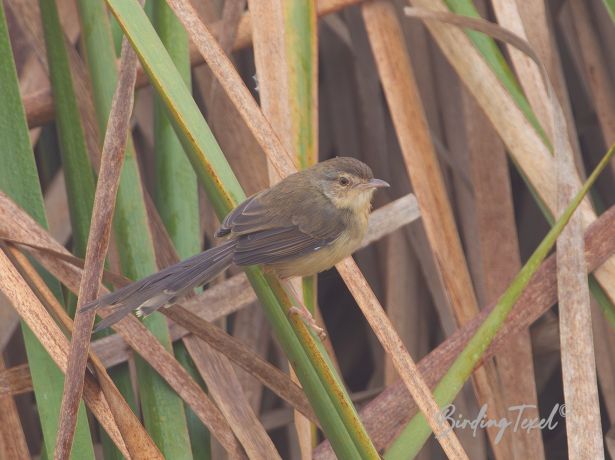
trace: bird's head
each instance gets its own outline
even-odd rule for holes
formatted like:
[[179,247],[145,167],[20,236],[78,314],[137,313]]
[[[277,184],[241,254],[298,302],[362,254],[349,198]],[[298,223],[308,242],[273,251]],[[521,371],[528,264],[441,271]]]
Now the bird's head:
[[370,167],[356,159],[348,157],[337,157],[320,163],[314,167],[315,176],[319,186],[325,194],[337,208],[346,208],[358,211],[369,209],[374,191],[378,188],[390,187],[388,183],[380,179],[374,178]]

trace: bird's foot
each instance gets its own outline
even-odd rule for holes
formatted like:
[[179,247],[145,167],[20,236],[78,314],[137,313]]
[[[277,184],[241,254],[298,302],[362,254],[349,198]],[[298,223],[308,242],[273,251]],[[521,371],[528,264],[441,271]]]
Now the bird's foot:
[[288,315],[297,315],[301,317],[306,325],[316,332],[319,337],[322,341],[326,340],[327,336],[326,332],[323,328],[319,326],[314,318],[310,312],[304,306],[300,307],[292,306],[288,311]]

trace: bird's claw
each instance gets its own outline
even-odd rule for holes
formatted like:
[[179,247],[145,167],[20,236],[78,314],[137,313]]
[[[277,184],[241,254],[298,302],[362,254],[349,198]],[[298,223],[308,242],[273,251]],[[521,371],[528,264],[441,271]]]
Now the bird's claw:
[[319,337],[322,341],[326,340],[327,336],[326,331],[316,323],[316,321],[309,311],[306,309],[293,306],[288,310],[288,315],[297,315],[301,317],[306,325],[316,332]]

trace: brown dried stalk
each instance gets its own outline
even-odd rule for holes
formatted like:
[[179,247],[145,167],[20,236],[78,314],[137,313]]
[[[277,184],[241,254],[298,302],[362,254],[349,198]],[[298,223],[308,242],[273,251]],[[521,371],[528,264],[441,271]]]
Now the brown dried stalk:
[[[78,302],[61,407],[55,455],[56,459],[67,458],[70,453],[76,425],[79,402],[83,388],[83,379],[86,366],[92,326],[96,315],[95,311],[81,313],[80,307],[97,298],[109,243],[116,198],[124,156],[134,98],[134,85],[136,76],[137,56],[125,37],[122,44],[121,63],[117,85],[113,100],[103,146],[100,170],[97,183],[90,230],[86,252],[84,270],[79,289]],[[127,445],[133,456],[138,455],[138,446]]]

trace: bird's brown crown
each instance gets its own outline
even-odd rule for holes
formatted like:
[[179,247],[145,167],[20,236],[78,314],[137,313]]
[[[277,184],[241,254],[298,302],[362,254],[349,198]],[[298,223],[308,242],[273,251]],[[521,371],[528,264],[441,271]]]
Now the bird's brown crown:
[[333,179],[341,173],[346,173],[364,180],[369,180],[374,177],[371,168],[361,161],[351,157],[336,157],[317,164],[312,168],[320,171],[323,175],[329,179]]

